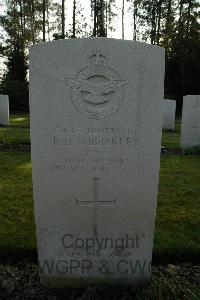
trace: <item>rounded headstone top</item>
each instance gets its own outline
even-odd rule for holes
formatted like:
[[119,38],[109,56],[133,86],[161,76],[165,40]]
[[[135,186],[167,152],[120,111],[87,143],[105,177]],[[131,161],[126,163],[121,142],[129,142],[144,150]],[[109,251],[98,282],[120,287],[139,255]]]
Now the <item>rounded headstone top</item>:
[[54,46],[58,45],[69,44],[73,45],[78,44],[93,43],[100,42],[103,44],[101,45],[108,44],[117,44],[121,46],[122,45],[129,45],[134,48],[137,49],[145,48],[157,50],[164,52],[165,50],[164,48],[159,46],[150,44],[143,42],[138,42],[130,40],[125,40],[112,38],[100,37],[89,37],[85,38],[74,38],[62,39],[50,41],[42,42],[38,44],[36,44],[30,47],[30,51],[33,49],[38,48],[42,48],[50,46]]

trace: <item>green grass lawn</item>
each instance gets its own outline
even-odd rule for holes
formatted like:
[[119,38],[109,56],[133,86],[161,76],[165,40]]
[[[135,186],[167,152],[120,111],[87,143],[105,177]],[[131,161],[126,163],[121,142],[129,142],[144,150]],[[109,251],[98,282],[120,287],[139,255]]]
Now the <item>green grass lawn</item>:
[[[182,257],[186,254],[195,255],[200,252],[200,183],[200,156],[170,156],[161,156],[161,166],[156,227],[154,249],[155,254],[178,256]],[[19,152],[14,153],[4,152],[0,152],[0,228],[0,253],[4,253],[9,250],[17,251],[18,250],[31,250],[36,248],[34,217],[33,209],[32,188],[31,171],[30,154]]]
[[16,115],[11,115],[10,118],[10,122],[9,126],[0,126],[0,143],[7,144],[30,144],[30,122],[29,115],[27,114],[20,114]]
[[161,162],[160,177],[158,201],[158,205],[156,223],[155,246],[154,251],[158,253],[175,255],[180,257],[184,255],[186,256],[200,254],[200,175],[200,156],[161,156]]
[[30,144],[30,129],[28,128],[9,127],[2,126],[0,128],[0,143],[7,144]]
[[25,114],[18,114],[10,115],[10,125],[13,126],[28,127],[30,126],[30,121],[29,114],[27,113]]
[[162,146],[169,148],[180,148],[180,137],[181,123],[181,119],[176,119],[175,127],[175,131],[163,129],[162,136]]
[[30,153],[8,153],[0,152],[0,225],[0,233],[1,237],[0,242],[0,252],[4,253],[8,250],[21,249],[33,249],[35,246],[35,235],[34,216],[33,209],[32,186],[31,170]]

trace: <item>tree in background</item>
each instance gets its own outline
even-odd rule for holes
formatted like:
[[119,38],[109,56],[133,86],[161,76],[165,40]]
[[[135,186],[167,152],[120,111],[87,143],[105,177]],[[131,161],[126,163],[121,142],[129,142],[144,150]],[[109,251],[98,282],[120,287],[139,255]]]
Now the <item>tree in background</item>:
[[93,18],[94,22],[93,27],[93,36],[96,37],[106,37],[106,30],[105,19],[106,5],[106,1],[104,0],[91,0],[91,8],[93,12]]
[[106,36],[108,36],[108,31],[113,32],[115,31],[114,23],[114,19],[117,15],[116,10],[117,10],[116,1],[114,0],[107,0],[105,4],[106,6],[106,13],[105,11],[106,17],[106,26],[105,24],[106,28]]
[[46,0],[43,0],[43,42],[47,41],[46,40]]
[[128,11],[132,13],[133,22],[132,20],[133,26],[133,41],[136,41],[137,40],[138,30],[138,24],[139,26],[138,21],[140,16],[139,13],[139,9],[141,4],[141,0],[127,0],[128,4],[129,2],[129,7]]
[[28,90],[27,73],[28,67],[27,62],[27,58],[24,53],[22,49],[20,43],[19,45],[17,40],[14,47],[8,50],[7,56],[8,58],[6,64],[7,70],[3,77],[1,84],[1,93],[10,95],[10,104],[11,110],[18,111],[28,111]]
[[65,0],[62,0],[62,37],[64,40],[65,36]]
[[[50,0],[6,0],[6,5],[7,11],[5,15],[0,16],[0,24],[4,31],[4,35],[1,37],[0,54],[6,58],[6,71],[2,79],[0,86],[0,92],[10,95],[10,104],[11,110],[28,110],[28,85],[27,81],[28,61],[28,48],[32,45],[39,42],[43,39],[45,42],[47,34],[49,40],[54,30],[60,30],[58,27],[57,13],[59,12],[60,5]],[[54,23],[49,21],[54,17]]]
[[122,0],[122,38],[124,41],[124,20],[125,6],[125,0]]
[[155,45],[159,45],[165,48],[166,52],[165,90],[165,97],[177,100],[177,108],[180,113],[181,112],[183,95],[192,94],[200,94],[200,89],[199,85],[200,79],[200,25],[198,21],[200,14],[199,9],[200,7],[200,3],[194,0],[165,0],[128,0],[130,9],[133,13],[134,35],[135,40],[137,35],[137,40],[144,41],[149,41]]
[[168,0],[167,15],[166,26],[161,37],[160,45],[166,48],[166,63],[165,92],[168,95],[174,95],[177,101],[177,110],[181,112],[183,95],[192,94],[200,94],[200,89],[199,85],[200,79],[200,25],[198,22],[199,15],[198,10],[200,4],[193,0],[180,0],[177,7],[178,13],[178,19],[175,19],[174,14],[175,4],[169,0]]
[[82,37],[82,36],[87,37],[92,35],[91,32],[91,28],[89,28],[89,25],[86,21],[86,17],[84,15],[84,9],[79,0],[73,0],[72,22],[73,23],[68,25],[70,25],[70,30],[66,33],[67,37],[71,38]]
[[[161,36],[161,40],[160,44],[166,48],[166,78],[165,80],[166,94],[174,94],[177,101],[177,108],[179,112],[181,112],[183,95],[192,94],[200,94],[200,89],[199,85],[200,79],[200,24],[198,23],[200,3],[194,0],[179,0],[178,4],[174,1],[168,0],[166,25],[165,30]],[[178,14],[178,18],[174,17]]]
[[28,106],[27,83],[27,58],[25,53],[26,45],[28,45],[32,37],[31,33],[27,29],[27,23],[25,18],[23,14],[25,9],[23,5],[22,1],[13,1],[9,0],[7,3],[7,7],[8,11],[6,16],[0,18],[1,25],[4,29],[6,33],[6,37],[3,42],[5,46],[3,48],[2,54],[7,57],[6,67],[7,67],[6,71],[3,77],[0,88],[2,93],[8,94],[10,97],[10,105],[12,110],[18,109],[22,110],[26,110]]
[[124,6],[127,1],[132,16],[133,32],[133,40],[149,42],[154,45],[159,45],[165,48],[166,56],[165,96],[177,100],[177,106],[180,111],[183,94],[200,94],[199,84],[200,78],[200,26],[198,21],[200,17],[200,3],[195,0],[125,0],[120,0],[120,7],[117,11],[115,0],[91,0],[92,25],[88,24],[88,21],[84,15],[84,9],[81,5],[80,0],[70,0],[73,7],[72,16],[72,23],[68,18],[66,27],[65,12],[65,5],[69,3],[64,0],[6,0],[6,5],[7,11],[6,15],[0,16],[0,24],[3,34],[0,33],[1,42],[0,45],[0,55],[5,57],[7,61],[6,65],[7,69],[2,80],[0,87],[2,93],[12,94],[11,101],[11,109],[20,109],[27,108],[27,68],[28,50],[29,46],[44,40],[58,39],[67,37],[72,38],[86,36],[105,37],[115,29],[114,18],[121,13],[122,21],[122,36],[124,39],[124,22],[127,11],[124,10]]
[[76,36],[76,11],[77,5],[76,0],[73,0],[73,20],[72,33],[72,37],[75,38]]

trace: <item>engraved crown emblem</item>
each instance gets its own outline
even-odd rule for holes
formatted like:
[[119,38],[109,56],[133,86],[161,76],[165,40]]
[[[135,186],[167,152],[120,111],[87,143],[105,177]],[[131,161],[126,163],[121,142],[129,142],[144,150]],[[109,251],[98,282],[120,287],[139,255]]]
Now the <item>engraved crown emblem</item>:
[[107,65],[108,61],[107,56],[104,52],[100,50],[97,50],[95,51],[89,55],[89,60],[92,66],[98,67]]

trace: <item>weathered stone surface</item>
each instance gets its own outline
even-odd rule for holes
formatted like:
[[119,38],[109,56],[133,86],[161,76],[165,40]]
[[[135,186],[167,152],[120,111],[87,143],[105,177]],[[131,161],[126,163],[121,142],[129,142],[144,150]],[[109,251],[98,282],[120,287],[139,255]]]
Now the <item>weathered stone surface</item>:
[[175,100],[165,99],[163,102],[163,119],[162,128],[174,130],[175,126],[175,120],[176,106],[176,102]]
[[183,102],[182,120],[181,127],[181,146],[184,147],[190,147],[200,145],[200,95],[189,95],[184,97]]
[[[73,39],[41,44],[33,47],[30,52],[30,98],[33,177],[39,262],[42,269],[41,276],[44,283],[52,286],[84,284],[88,282],[98,282],[141,283],[149,280],[153,242],[155,213],[156,209],[161,141],[161,112],[160,101],[163,97],[164,67],[164,49],[143,43],[100,38],[91,38],[87,39]],[[50,268],[48,272],[47,263]]]
[[9,125],[9,99],[8,95],[0,95],[0,125]]

